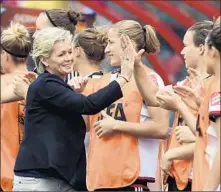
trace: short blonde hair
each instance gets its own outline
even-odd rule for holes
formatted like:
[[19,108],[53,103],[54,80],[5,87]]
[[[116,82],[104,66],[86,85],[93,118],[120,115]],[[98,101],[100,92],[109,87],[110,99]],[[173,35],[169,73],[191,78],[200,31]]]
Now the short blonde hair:
[[138,22],[133,20],[123,20],[113,24],[111,28],[118,30],[119,35],[124,34],[128,35],[130,39],[134,41],[135,42],[137,46],[137,50],[143,49],[148,53],[156,53],[160,51],[160,43],[155,31],[153,27],[149,25],[141,26],[142,25]]
[[31,49],[31,40],[30,35],[28,31],[24,25],[18,23],[12,22],[11,22],[9,27],[2,31],[1,36],[1,49],[2,49],[9,54],[10,54],[15,62],[15,63],[20,62],[25,62],[28,56]]
[[68,31],[60,28],[54,27],[48,27],[38,31],[34,34],[34,38],[32,54],[31,54],[35,63],[38,73],[40,73],[44,72],[45,68],[43,64],[41,63],[40,58],[43,57],[47,58],[50,57],[51,54],[53,49],[54,44],[55,44],[58,42],[67,40],[71,42],[69,43],[72,43],[73,38],[72,34]]

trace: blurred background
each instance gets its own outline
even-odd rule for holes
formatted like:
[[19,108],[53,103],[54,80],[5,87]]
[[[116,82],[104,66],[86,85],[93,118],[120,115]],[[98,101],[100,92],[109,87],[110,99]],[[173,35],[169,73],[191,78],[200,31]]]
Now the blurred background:
[[[86,1],[82,0],[62,1],[17,1],[1,0],[1,29],[7,27],[12,20],[19,22],[28,27],[31,31],[35,31],[35,21],[39,14],[41,12],[46,9],[61,8],[71,8],[82,13],[83,17],[82,21],[78,25],[77,30],[81,31],[85,28],[94,26],[104,25],[124,19],[131,19],[139,21],[142,25],[149,24],[155,27],[161,43],[161,52],[157,55],[150,55],[144,59],[145,64],[155,69],[164,80],[167,85],[178,80],[182,80],[186,75],[185,65],[182,57],[180,54],[183,46],[182,39],[187,29],[197,21],[206,20],[213,20],[213,18],[220,15],[220,0],[204,0],[200,1],[190,0],[168,1],[148,0],[136,0],[132,1],[120,0],[111,1],[99,0]],[[103,71],[108,71],[112,69],[106,60],[104,63]]]

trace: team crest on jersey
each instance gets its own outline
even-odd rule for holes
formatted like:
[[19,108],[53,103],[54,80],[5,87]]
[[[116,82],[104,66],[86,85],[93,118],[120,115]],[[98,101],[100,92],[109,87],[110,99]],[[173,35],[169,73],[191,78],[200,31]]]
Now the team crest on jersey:
[[215,92],[217,93],[213,93],[211,97],[211,106],[214,106],[219,105],[220,107],[220,92]]
[[210,116],[216,115],[220,114],[220,92],[216,92],[212,94],[210,99],[209,106],[209,112]]

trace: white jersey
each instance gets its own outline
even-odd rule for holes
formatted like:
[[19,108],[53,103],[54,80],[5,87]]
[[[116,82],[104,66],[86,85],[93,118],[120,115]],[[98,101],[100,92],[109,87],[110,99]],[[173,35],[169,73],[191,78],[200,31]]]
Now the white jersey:
[[[159,149],[160,139],[150,139],[142,137],[139,137],[138,140],[139,145],[140,161],[140,177],[146,177],[155,178],[156,176],[156,172],[158,164],[158,157]],[[154,83],[160,88],[164,87],[164,83],[162,79],[157,73],[153,72],[149,73],[149,76]],[[148,121],[149,117],[150,118],[147,105],[145,104],[143,104],[141,112],[140,121],[141,122]]]
[[[219,118],[221,113],[220,110],[220,92],[216,92],[211,95],[209,103],[209,115],[211,122],[210,120],[210,125],[207,130],[208,138],[208,143],[206,149],[206,153],[210,168],[211,168],[212,165],[214,160],[217,149],[217,145],[218,141],[215,124],[215,121],[218,116]],[[220,184],[217,190],[218,191],[220,191]]]

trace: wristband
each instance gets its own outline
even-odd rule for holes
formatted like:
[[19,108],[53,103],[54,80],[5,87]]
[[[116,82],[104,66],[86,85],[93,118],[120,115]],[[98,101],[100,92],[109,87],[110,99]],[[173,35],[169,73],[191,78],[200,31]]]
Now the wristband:
[[130,82],[129,81],[124,75],[121,74],[117,77],[122,77],[126,82]]

